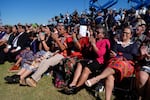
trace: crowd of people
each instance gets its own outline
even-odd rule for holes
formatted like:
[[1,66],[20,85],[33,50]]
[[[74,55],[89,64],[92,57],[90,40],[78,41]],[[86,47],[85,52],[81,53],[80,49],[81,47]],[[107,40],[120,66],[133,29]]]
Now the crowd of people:
[[9,70],[9,72],[13,72],[19,70],[17,73],[11,76],[6,76],[4,79],[9,83],[18,83],[21,85],[33,87],[37,87],[39,81],[42,77],[45,72],[53,72],[55,79],[54,83],[56,87],[63,87],[62,92],[69,95],[72,94],[76,94],[84,86],[91,87],[102,80],[104,80],[105,86],[105,100],[111,100],[112,92],[116,82],[122,81],[125,77],[129,77],[134,74],[136,79],[136,90],[140,100],[149,100],[150,98],[149,94],[150,90],[150,76],[149,78],[150,70],[150,9],[142,10],[144,9],[137,10],[133,9],[129,10],[121,9],[119,11],[115,10],[108,10],[104,12],[84,13],[80,14],[76,11],[69,15],[69,14],[57,16],[50,21],[48,25],[43,25],[33,24],[25,25],[19,24],[11,26],[0,26],[0,64],[3,64],[7,61],[15,63]]

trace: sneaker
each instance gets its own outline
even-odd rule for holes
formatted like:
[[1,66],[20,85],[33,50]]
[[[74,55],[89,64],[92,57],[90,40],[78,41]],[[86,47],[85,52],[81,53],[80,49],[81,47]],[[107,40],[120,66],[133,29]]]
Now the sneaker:
[[20,75],[11,75],[13,76],[8,76],[4,77],[4,80],[9,83],[12,84],[19,83],[20,77]]
[[11,67],[8,71],[11,72],[18,72],[20,68],[19,66],[15,65]]
[[31,87],[36,87],[37,83],[36,81],[31,78],[27,78],[26,80],[26,84],[30,86]]
[[73,95],[78,93],[83,87],[82,86],[80,87],[73,86],[71,87],[65,87],[61,90],[58,91],[60,92],[67,95]]

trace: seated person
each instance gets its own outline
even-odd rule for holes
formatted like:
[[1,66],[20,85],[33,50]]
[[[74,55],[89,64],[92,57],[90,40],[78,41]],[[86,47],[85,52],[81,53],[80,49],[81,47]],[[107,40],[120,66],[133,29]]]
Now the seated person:
[[[23,79],[27,76],[32,72],[33,72],[34,66],[33,68],[32,64],[36,64],[36,69],[38,66],[41,62],[41,61],[46,60],[44,59],[48,57],[46,57],[39,60],[42,60],[35,63],[35,61],[37,61],[37,59],[34,61],[34,60],[30,58],[35,58],[33,57],[33,51],[29,50],[24,51],[26,52],[21,51],[23,52],[20,54],[22,58],[21,57],[22,61],[22,66],[26,66],[26,70],[27,68],[29,69],[30,67],[30,70],[28,71],[30,72],[26,71],[25,72],[27,72],[28,72],[26,75],[25,73],[24,75],[24,70],[21,70],[17,76],[17,78],[19,77],[20,79]],[[52,41],[53,41],[50,34],[51,34],[51,32],[49,28],[48,27],[44,27],[43,33],[44,31],[45,33],[46,34],[42,34],[42,32],[39,33],[39,37],[41,41],[39,45],[40,51],[41,49],[40,53],[43,49],[45,53],[46,51],[46,54],[50,54],[47,56],[51,55],[56,54],[51,52],[52,50]],[[19,76],[21,73],[23,77],[24,78],[22,78]],[[10,80],[15,78],[16,80],[16,74],[15,77],[12,78],[12,76]],[[5,79],[7,82],[7,77]],[[38,57],[34,57],[36,58],[40,58]],[[8,79],[9,81],[9,76]]]
[[9,83],[16,83],[20,82],[20,85],[26,85],[25,82],[25,78],[31,74],[32,72],[36,71],[40,62],[44,59],[46,59],[52,56],[52,53],[48,52],[42,50],[33,55],[33,53],[30,49],[30,51],[24,52],[24,55],[29,55],[25,57],[27,59],[23,60],[22,61],[22,65],[20,70],[17,74],[10,76],[5,77],[5,80]]
[[[91,46],[92,50],[93,48],[94,53],[96,53],[95,58],[97,59],[84,59],[77,63],[77,67],[74,74],[73,81],[70,83],[69,88],[64,90],[65,94],[73,94],[77,93],[77,92],[81,86],[83,86],[85,82],[88,78],[89,75],[93,73],[96,73],[96,70],[102,69],[103,67],[104,61],[104,57],[106,53],[107,48],[108,46],[108,50],[110,48],[110,44],[109,40],[105,38],[106,32],[104,28],[100,25],[98,25],[96,29],[97,34],[95,39],[92,35],[89,39]],[[97,38],[97,42],[96,40]]]
[[[32,55],[36,53],[39,49],[39,42],[35,33],[34,32],[30,32],[29,31],[28,36],[30,40],[29,42],[30,46],[29,44],[30,48],[29,47],[24,50],[21,51],[19,55],[18,54],[16,58],[17,62],[16,60],[15,64],[12,64],[14,65],[10,68],[9,69],[8,71],[11,72],[18,72],[20,68],[20,66],[23,66],[21,65],[25,62],[21,60],[26,60],[26,57],[21,58],[23,57],[21,56],[25,56],[29,55],[29,57],[31,52],[32,54]],[[29,54],[24,52],[28,52],[29,50]],[[10,40],[9,42],[11,42]]]
[[0,30],[0,64],[4,64],[4,63],[6,59],[4,51],[4,48],[6,48],[7,44],[8,41],[12,31],[11,32],[12,28],[7,26],[7,28],[6,26],[4,30],[2,27],[2,33]]
[[141,66],[140,68],[136,73],[137,87],[138,93],[140,97],[138,98],[143,98],[145,100],[149,100],[150,98],[149,94],[150,90],[148,90],[150,87],[150,83],[149,79],[150,81],[150,75],[149,77],[150,73],[150,39],[149,39],[145,41],[144,41],[141,47],[140,48],[140,54],[139,59],[140,57],[139,65]]
[[[58,64],[61,60],[68,56],[70,54],[67,52],[71,51],[67,48],[69,48],[68,44],[72,43],[72,37],[67,33],[65,28],[63,24],[62,26],[62,23],[58,23],[57,28],[59,34],[56,34],[52,32],[49,33],[51,33],[50,37],[51,37],[53,41],[54,39],[54,44],[57,45],[57,50],[61,51],[59,52],[53,56],[47,59],[42,60],[38,66],[38,69],[30,76],[32,77],[27,78],[26,81],[27,84],[32,87],[36,87],[38,82],[41,78],[44,73],[48,70],[49,67],[50,69],[50,66],[54,66]],[[44,47],[45,45],[45,40],[44,42],[42,38],[41,40],[43,41],[41,41],[43,45]]]
[[53,56],[57,53],[57,51],[54,53],[49,52],[47,51],[48,52],[42,51],[37,52],[34,56],[34,60],[32,61],[28,61],[24,63],[22,69],[16,74],[19,75],[20,75],[20,84],[22,85],[26,85],[26,83],[25,78],[31,74],[31,73],[36,71],[38,69],[39,65],[42,60],[47,59]]
[[15,62],[17,60],[15,59],[18,54],[20,54],[21,51],[25,49],[25,47],[29,46],[29,41],[30,41],[28,36],[27,35],[26,31],[25,30],[25,26],[21,25],[19,25],[18,28],[18,33],[16,37],[15,35],[15,37],[10,45],[6,45],[8,46],[4,49],[5,56],[6,54],[6,59],[11,62]]
[[128,77],[133,74],[134,70],[133,63],[134,65],[133,59],[134,61],[134,56],[136,56],[138,51],[136,43],[135,43],[131,41],[132,35],[131,28],[129,27],[125,27],[122,32],[122,41],[118,41],[117,43],[112,46],[113,47],[111,51],[110,52],[110,56],[112,57],[108,62],[108,64],[102,73],[95,77],[87,80],[85,83],[88,87],[90,87],[95,84],[101,80],[106,78],[105,83],[105,100],[111,100],[112,91],[114,86],[114,81],[121,81],[124,77]]

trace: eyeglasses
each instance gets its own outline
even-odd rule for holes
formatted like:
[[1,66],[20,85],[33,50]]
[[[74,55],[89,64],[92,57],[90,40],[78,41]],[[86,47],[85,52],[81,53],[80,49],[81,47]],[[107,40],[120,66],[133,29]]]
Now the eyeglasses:
[[122,32],[125,34],[131,34],[128,32]]
[[104,33],[100,31],[96,31],[95,30],[96,34],[101,34],[99,33],[103,34],[104,34]]

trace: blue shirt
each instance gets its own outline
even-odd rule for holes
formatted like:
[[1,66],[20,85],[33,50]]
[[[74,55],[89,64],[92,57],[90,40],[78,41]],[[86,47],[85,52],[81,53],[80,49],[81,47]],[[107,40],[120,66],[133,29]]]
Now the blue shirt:
[[112,50],[116,53],[117,53],[118,56],[120,52],[124,58],[125,57],[127,60],[133,60],[136,55],[137,57],[138,51],[138,47],[136,43],[134,42],[130,42],[130,44],[128,46],[124,47],[122,46],[120,42],[116,42],[112,47],[113,47]]

